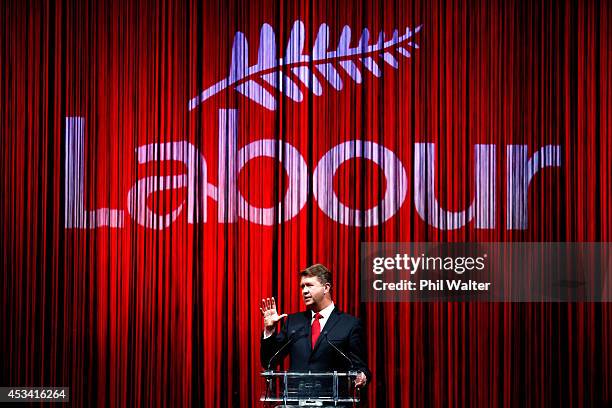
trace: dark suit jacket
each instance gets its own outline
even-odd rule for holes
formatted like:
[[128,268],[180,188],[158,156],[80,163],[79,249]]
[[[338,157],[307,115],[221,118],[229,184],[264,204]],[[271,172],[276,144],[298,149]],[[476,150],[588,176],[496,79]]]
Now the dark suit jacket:
[[[267,368],[270,360],[277,351],[284,345],[290,342],[280,354],[274,358],[271,367],[275,366],[281,362],[284,356],[290,354],[290,371],[308,371],[317,372],[338,370],[343,371],[353,370],[364,372],[369,382],[371,375],[366,363],[366,352],[363,337],[363,327],[359,319],[344,313],[334,308],[323,328],[313,350],[311,344],[311,324],[312,314],[310,310],[289,315],[281,331],[266,339],[262,335],[260,353],[262,366]],[[352,364],[330,345],[330,341],[351,360]]]

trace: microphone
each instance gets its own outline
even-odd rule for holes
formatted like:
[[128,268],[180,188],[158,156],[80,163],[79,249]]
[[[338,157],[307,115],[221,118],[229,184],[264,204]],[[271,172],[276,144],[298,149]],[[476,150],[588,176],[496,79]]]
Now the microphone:
[[352,360],[343,352],[335,345],[329,340],[327,335],[327,331],[323,331],[323,335],[328,344],[329,344],[341,355],[349,362],[351,371],[354,370],[354,364]]
[[292,330],[288,340],[285,344],[278,349],[270,359],[268,364],[267,366],[267,370],[269,371],[273,361],[278,355],[294,341],[301,336],[296,336],[296,333],[300,332],[305,328],[301,327],[300,329],[296,330]]

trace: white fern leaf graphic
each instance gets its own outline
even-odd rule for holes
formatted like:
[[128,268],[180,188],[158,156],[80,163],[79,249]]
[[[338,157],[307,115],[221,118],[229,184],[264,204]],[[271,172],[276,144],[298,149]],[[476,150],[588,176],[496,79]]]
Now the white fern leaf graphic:
[[[284,58],[276,58],[276,37],[271,25],[265,24],[261,27],[257,63],[252,66],[248,66],[249,45],[243,33],[238,31],[234,36],[229,76],[211,86],[189,101],[189,110],[193,110],[199,104],[227,88],[232,87],[243,95],[269,110],[276,110],[278,100],[261,84],[266,83],[296,102],[302,102],[305,96],[296,81],[299,81],[316,96],[322,95],[323,89],[319,78],[326,81],[331,87],[339,91],[344,86],[339,70],[343,71],[358,84],[362,83],[362,75],[358,63],[376,77],[380,77],[382,73],[376,59],[382,58],[382,61],[394,69],[399,69],[399,62],[394,54],[408,58],[412,56],[408,48],[419,49],[418,45],[410,39],[421,30],[422,24],[412,31],[408,26],[401,37],[396,29],[390,39],[385,41],[385,34],[381,31],[375,44],[369,45],[370,35],[368,28],[363,28],[357,47],[351,48],[351,27],[344,26],[335,50],[329,50],[329,28],[325,23],[320,26],[310,55],[304,54],[305,29],[302,21],[296,20],[293,25],[285,51]],[[311,70],[311,66],[316,70],[316,76]]]

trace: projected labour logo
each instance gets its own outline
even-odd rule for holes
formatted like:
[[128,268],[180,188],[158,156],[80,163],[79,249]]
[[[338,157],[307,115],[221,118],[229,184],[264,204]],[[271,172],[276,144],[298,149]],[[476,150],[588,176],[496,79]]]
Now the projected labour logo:
[[[172,161],[184,164],[183,174],[149,176],[136,180],[125,194],[125,208],[84,208],[84,169],[85,117],[66,117],[65,193],[65,228],[88,229],[103,227],[123,228],[128,218],[142,227],[158,230],[168,228],[184,213],[189,224],[212,222],[232,223],[242,219],[258,225],[269,226],[291,221],[301,212],[310,196],[329,219],[346,226],[369,227],[384,223],[396,214],[407,202],[412,201],[419,218],[439,230],[456,230],[472,223],[476,229],[528,229],[528,188],[535,175],[545,167],[561,167],[561,149],[559,145],[546,145],[529,154],[527,145],[474,144],[473,148],[474,196],[465,209],[456,211],[444,209],[436,197],[436,146],[433,142],[413,144],[412,181],[408,178],[407,164],[381,142],[352,139],[337,144],[314,160],[315,166],[310,170],[302,152],[288,141],[271,138],[260,139],[238,147],[238,109],[218,109],[217,184],[209,181],[209,161],[196,146],[187,140],[141,145],[135,149],[138,164]],[[305,50],[306,31],[303,21],[294,22],[283,56],[278,57],[275,31],[268,23],[261,26],[257,62],[249,65],[249,44],[244,34],[238,31],[234,36],[229,74],[188,101],[190,111],[220,92],[235,91],[262,108],[262,113],[277,110],[280,96],[296,103],[304,102],[304,91],[320,97],[326,88],[341,91],[345,86],[343,78],[360,85],[367,72],[375,78],[381,77],[383,64],[395,70],[400,68],[401,59],[409,58],[418,46],[414,38],[423,26],[394,31],[386,36],[382,30],[374,40],[366,27],[361,30],[358,41],[353,41],[351,28],[344,25],[337,44],[330,46],[330,27],[320,24],[311,49]],[[354,208],[340,199],[334,189],[334,177],[342,164],[354,159],[368,160],[380,169],[385,179],[385,190],[377,203],[368,209]],[[249,161],[262,157],[271,158],[282,164],[289,183],[283,198],[273,206],[261,207],[248,202],[237,185],[239,175]],[[186,188],[185,199],[169,212],[161,213],[149,207],[147,201],[153,193]],[[496,226],[498,206],[497,185],[505,186],[505,226]],[[497,149],[505,149],[505,171],[498,171]],[[208,207],[209,199],[217,202],[217,214],[210,214]],[[408,191],[414,192],[409,201]]]

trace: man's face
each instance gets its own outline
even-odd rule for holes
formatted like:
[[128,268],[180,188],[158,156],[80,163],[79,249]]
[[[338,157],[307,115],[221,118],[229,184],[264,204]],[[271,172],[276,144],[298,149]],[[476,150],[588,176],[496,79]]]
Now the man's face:
[[315,305],[319,305],[322,304],[325,297],[325,292],[328,290],[327,285],[323,285],[317,277],[309,277],[305,276],[301,278],[300,285],[304,302],[307,307],[311,308]]

